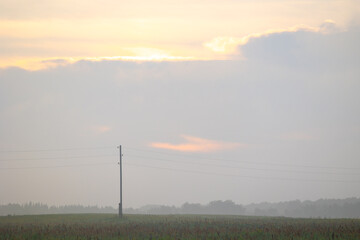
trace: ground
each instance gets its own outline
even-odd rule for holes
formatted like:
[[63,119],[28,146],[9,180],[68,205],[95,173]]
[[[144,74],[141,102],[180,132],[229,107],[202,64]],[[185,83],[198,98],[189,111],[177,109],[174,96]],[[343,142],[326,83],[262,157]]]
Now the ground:
[[360,219],[300,219],[277,217],[220,216],[200,215],[167,215],[163,216],[147,215],[126,215],[120,220],[117,215],[109,214],[60,214],[55,215],[9,216],[0,217],[0,239],[247,239],[291,239],[295,240],[304,239],[342,239],[351,240],[360,239]]

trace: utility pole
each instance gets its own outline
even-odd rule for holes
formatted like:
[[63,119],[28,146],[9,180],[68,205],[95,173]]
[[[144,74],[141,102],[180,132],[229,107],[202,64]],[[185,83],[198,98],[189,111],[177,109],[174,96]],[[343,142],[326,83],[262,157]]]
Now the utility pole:
[[119,163],[120,167],[120,194],[119,211],[119,216],[121,219],[123,215],[122,206],[122,152],[121,145],[118,146],[119,149],[120,159]]

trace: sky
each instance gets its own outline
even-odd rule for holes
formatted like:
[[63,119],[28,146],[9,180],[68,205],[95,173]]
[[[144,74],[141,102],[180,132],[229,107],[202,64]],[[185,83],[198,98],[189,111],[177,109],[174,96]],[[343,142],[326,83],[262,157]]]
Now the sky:
[[119,144],[123,147],[123,207],[138,207],[148,204],[180,205],[184,203],[207,203],[214,200],[232,200],[239,204],[268,201],[307,200],[330,198],[360,197],[360,94],[360,5],[357,1],[311,0],[297,1],[195,0],[169,1],[155,0],[111,1],[50,1],[0,0],[0,204],[38,202],[54,205],[75,204],[117,207],[119,200]]

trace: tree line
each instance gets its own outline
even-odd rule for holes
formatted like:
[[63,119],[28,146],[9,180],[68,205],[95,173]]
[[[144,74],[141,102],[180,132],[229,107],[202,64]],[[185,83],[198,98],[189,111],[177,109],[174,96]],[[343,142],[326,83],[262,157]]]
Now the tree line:
[[77,205],[49,206],[46,204],[29,202],[25,204],[14,204],[0,205],[0,215],[4,216],[5,215],[22,215],[55,214],[61,214],[82,213],[113,213],[117,211],[114,208],[110,207],[87,206]]
[[[131,208],[125,208],[123,213],[130,214],[199,214],[224,215],[237,215],[260,216],[278,216],[302,218],[360,218],[360,198],[348,198],[344,199],[320,199],[316,201],[298,201],[300,200],[272,203],[265,202],[259,203],[254,203],[246,205],[237,204],[230,200],[222,201],[213,201],[205,205],[197,203],[185,203],[179,207],[174,206],[152,205],[148,205],[137,209]],[[44,204],[31,202],[26,204],[14,204],[0,205],[0,215],[20,215],[43,214],[58,214],[81,213],[111,213],[116,214],[118,210],[112,207],[85,206],[79,205],[51,206]]]

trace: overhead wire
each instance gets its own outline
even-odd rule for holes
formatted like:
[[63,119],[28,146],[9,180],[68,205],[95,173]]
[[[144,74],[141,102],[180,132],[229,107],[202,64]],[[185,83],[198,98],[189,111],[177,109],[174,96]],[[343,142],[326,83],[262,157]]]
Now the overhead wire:
[[[25,161],[33,161],[56,160],[80,159],[98,158],[111,157],[118,156],[113,154],[103,154],[99,155],[84,155],[53,157],[47,157],[25,158],[10,158],[0,159],[0,162]],[[82,148],[60,148],[46,149],[24,150],[0,150],[0,153],[28,153],[49,152],[79,151],[88,150],[101,150],[113,148],[114,147],[84,147]],[[101,162],[99,163],[92,163],[70,164],[65,165],[47,166],[41,166],[19,167],[4,167],[0,168],[0,170],[5,170],[28,169],[37,169],[60,168],[75,167],[90,166],[94,166],[114,164],[117,162]]]
[[[212,166],[231,168],[236,168],[250,170],[270,171],[279,172],[287,172],[319,174],[342,175],[360,175],[358,174],[346,173],[316,172],[302,171],[290,169],[277,169],[259,168],[229,165],[217,164],[207,162],[206,163],[178,161],[173,159],[166,159],[148,156],[145,157],[137,155],[132,155],[132,153],[124,155],[135,158],[155,160],[159,161],[177,163],[181,163]],[[225,162],[248,163],[254,164],[254,162],[206,157],[171,153],[135,148],[126,147],[125,149],[134,150],[132,151],[149,152],[172,156],[177,156],[194,159],[211,160]],[[0,159],[0,161],[25,161],[48,160],[73,159],[88,158],[114,157],[119,155],[111,154],[104,154],[102,155],[70,156],[60,157],[27,158]],[[202,171],[173,168],[161,167],[150,165],[125,162],[125,164],[141,167],[163,169],[174,171],[189,172],[205,174],[212,174],[224,176],[236,176],[253,178],[268,179],[268,178],[246,175],[226,174],[222,174]],[[102,162],[100,163],[89,163],[65,165],[47,166],[25,167],[10,167],[0,168],[0,170],[21,169],[30,169],[55,168],[89,166],[113,164],[116,162]],[[91,148],[67,148],[51,149],[4,151],[3,149],[1,152],[14,152],[18,153],[27,152],[42,152],[61,151],[84,150],[96,150],[113,148],[115,147],[93,147]],[[264,163],[257,162],[256,164],[281,166],[292,167],[303,167],[322,168],[319,166],[310,166],[286,164],[278,164]],[[356,170],[356,168],[343,168],[323,166],[322,169],[350,170]],[[280,180],[307,180],[309,179],[280,178],[276,178]],[[354,182],[352,181],[330,180],[328,181],[343,182]],[[328,180],[319,180],[323,182]]]
[[117,156],[119,155],[109,154],[107,155],[95,155],[79,156],[61,157],[49,157],[31,158],[16,158],[4,159],[0,159],[0,162],[11,161],[29,161],[46,160],[54,160],[71,159],[75,159],[90,158],[107,157],[112,157]]
[[[200,156],[171,153],[157,151],[145,149],[130,147],[125,147],[125,149],[136,151],[146,152],[150,152],[165,155],[181,157],[186,158],[196,159],[211,160],[225,162],[243,163],[250,164],[262,165],[277,166],[293,167],[314,168],[325,169],[348,170],[360,170],[360,168],[348,167],[329,166],[309,165],[290,164],[282,163],[278,163],[270,162],[272,163],[261,161],[250,161],[240,160],[228,159],[208,157],[202,157]],[[113,147],[108,146],[106,147],[94,147],[72,148],[60,148],[48,149],[26,150],[0,150],[0,152],[7,153],[15,153],[38,152],[54,152],[58,151],[87,150],[115,149]],[[11,161],[15,159],[0,159],[0,161]],[[60,157],[63,158],[83,158],[81,157]],[[51,157],[49,159],[57,159],[58,157],[55,158]],[[36,160],[41,158],[33,159],[27,159],[30,160]],[[89,157],[93,157],[91,156],[84,156],[84,158]],[[22,160],[20,159],[16,159],[16,160]],[[98,156],[101,157],[103,156]]]
[[20,153],[37,152],[52,152],[63,151],[67,151],[72,150],[70,151],[89,150],[94,150],[107,149],[114,148],[109,146],[110,147],[92,147],[74,148],[63,148],[45,149],[25,150],[0,150],[0,153]]
[[148,165],[131,163],[123,163],[126,165],[142,167],[148,168],[159,169],[175,171],[182,172],[194,173],[199,174],[212,175],[225,176],[236,177],[251,178],[255,179],[276,180],[288,180],[297,181],[318,182],[347,182],[351,183],[355,182],[356,183],[360,183],[360,180],[335,180],[309,179],[289,178],[281,178],[275,177],[277,178],[271,177],[263,177],[247,175],[227,174],[218,173],[212,172],[208,172],[193,170],[177,169],[164,167],[160,167]]
[[316,171],[318,172],[310,171],[312,172],[306,171],[302,171],[290,169],[279,169],[259,168],[249,167],[229,165],[216,164],[210,163],[205,163],[193,162],[185,161],[187,162],[182,161],[178,161],[171,159],[165,159],[149,157],[146,157],[134,155],[129,154],[131,155],[127,155],[127,156],[135,158],[144,159],[148,159],[166,162],[182,163],[189,164],[198,165],[205,166],[203,165],[218,167],[228,168],[235,169],[233,168],[240,169],[253,170],[266,171],[287,172],[287,173],[291,172],[296,173],[319,174],[341,175],[356,175],[360,176],[360,173],[342,173],[326,172],[322,172]]
[[360,170],[360,168],[348,167],[329,166],[309,165],[290,164],[282,163],[276,163],[272,162],[272,163],[260,161],[247,161],[243,160],[225,159],[220,158],[204,157],[192,155],[188,155],[171,153],[167,153],[158,151],[141,149],[137,148],[126,147],[125,150],[127,149],[132,150],[146,152],[150,152],[155,153],[172,156],[176,156],[186,158],[198,159],[209,160],[220,161],[224,162],[225,161],[229,162],[242,163],[258,165],[280,166],[291,167],[313,168],[324,169],[346,170]]
[[109,165],[115,165],[115,163],[113,162],[108,162],[104,163],[95,163],[79,164],[63,165],[49,166],[45,166],[27,167],[12,167],[0,168],[0,170],[5,170],[22,169],[40,169],[57,168],[75,167],[92,166]]

